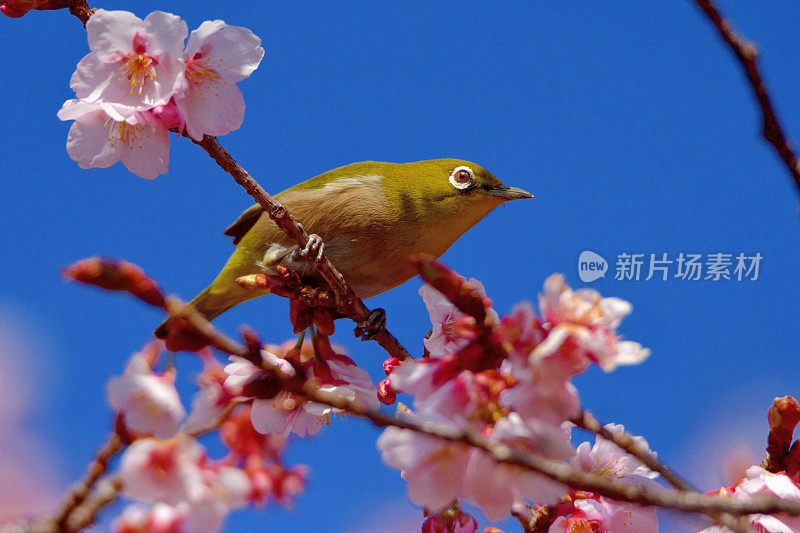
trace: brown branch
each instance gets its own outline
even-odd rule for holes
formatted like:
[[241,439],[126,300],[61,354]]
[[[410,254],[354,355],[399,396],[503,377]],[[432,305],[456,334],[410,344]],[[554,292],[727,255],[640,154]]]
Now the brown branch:
[[83,479],[72,487],[60,508],[49,521],[53,524],[56,531],[64,529],[72,513],[82,504],[101,475],[107,471],[109,462],[124,446],[123,440],[118,433],[114,432],[108,438],[89,465]]
[[[268,215],[284,233],[302,247],[308,242],[309,236],[298,222],[294,220],[285,207],[266,192],[232,157],[219,143],[216,137],[205,135],[202,141],[191,140],[202,148],[252,196]],[[318,271],[332,289],[343,306],[349,311],[347,316],[356,322],[359,327],[364,327],[372,313],[357,296],[341,274],[324,254],[315,264]],[[377,332],[374,338],[390,355],[402,360],[411,357],[399,341],[384,328]]]
[[92,525],[102,509],[114,501],[121,492],[123,488],[123,484],[118,474],[105,478],[87,501],[73,513],[65,529],[58,531],[73,532],[77,532]]
[[[431,436],[481,449],[498,462],[515,466],[540,474],[574,489],[597,493],[614,500],[673,509],[684,512],[705,514],[714,521],[723,523],[736,531],[749,531],[731,517],[719,516],[722,512],[740,515],[758,513],[769,514],[783,512],[793,515],[800,515],[800,502],[786,501],[766,495],[746,501],[734,501],[729,498],[717,495],[707,495],[681,490],[665,490],[619,482],[608,477],[579,470],[566,463],[531,454],[522,453],[505,445],[492,443],[479,433],[428,421],[418,422],[386,415],[368,408],[357,401],[344,398],[333,392],[321,390],[308,380],[301,381],[266,361],[262,361],[262,367],[275,375],[289,392],[301,395],[308,400],[333,407],[367,419],[377,426],[407,429]],[[227,353],[248,358],[249,348],[219,332],[200,314],[171,297],[169,305],[174,304],[176,309],[182,309],[181,317],[198,330],[208,335],[208,343]]]
[[94,9],[90,8],[85,0],[68,0],[68,5],[70,13],[79,19],[85,27],[89,18],[94,11]]
[[789,170],[799,191],[800,189],[800,165],[796,156],[786,138],[772,105],[765,85],[759,71],[757,61],[757,51],[753,44],[737,35],[729,23],[725,20],[711,0],[694,0],[714,25],[721,36],[737,57],[748,79],[762,113],[763,119],[762,136],[774,147]]
[[[689,492],[698,492],[691,485],[661,463],[654,455],[643,449],[636,443],[631,434],[626,432],[618,433],[613,433],[605,428],[591,413],[582,409],[578,416],[570,420],[575,425],[598,435],[602,438],[612,442],[621,449],[635,457],[651,470],[657,472],[676,489]],[[742,531],[747,532],[752,530],[747,519],[741,519],[726,513],[720,513],[715,515],[709,515],[715,522],[726,526],[733,531]]]
[[658,473],[675,488],[683,491],[698,492],[690,484],[678,476],[657,460],[655,456],[640,447],[629,433],[623,432],[619,434],[610,432],[589,411],[581,410],[579,414],[570,421],[579,427],[596,434],[605,439],[612,442],[624,451],[635,457],[651,470]]

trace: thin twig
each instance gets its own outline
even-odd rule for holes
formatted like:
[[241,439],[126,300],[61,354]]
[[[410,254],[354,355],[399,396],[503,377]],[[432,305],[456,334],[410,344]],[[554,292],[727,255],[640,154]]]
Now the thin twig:
[[[308,242],[309,236],[298,222],[294,220],[285,207],[266,192],[232,156],[221,146],[216,137],[206,135],[202,141],[191,140],[203,149],[250,194],[284,233],[302,247]],[[359,326],[365,325],[370,317],[371,312],[357,296],[344,278],[325,255],[314,263],[317,269],[341,302],[349,311],[348,316]],[[399,341],[383,327],[373,337],[390,355],[401,360],[412,357]]]
[[[41,531],[76,532],[93,524],[97,516],[102,509],[114,501],[116,497],[123,489],[123,483],[118,474],[104,478],[94,491],[90,495],[87,489],[80,502],[72,508],[64,521],[56,522],[51,519],[27,531],[31,533]],[[190,437],[195,438],[211,432],[219,428],[235,408],[250,400],[237,400],[229,403],[226,407],[215,419],[212,423],[182,433]]]
[[[310,381],[298,382],[295,376],[284,372],[278,367],[264,360],[262,366],[281,380],[286,390],[304,396],[307,400],[330,406],[367,419],[379,427],[395,427],[414,431],[453,442],[468,445],[482,450],[498,462],[515,466],[540,474],[577,490],[593,492],[615,500],[673,509],[680,511],[708,515],[715,521],[722,521],[717,515],[722,512],[743,515],[757,513],[769,514],[783,512],[796,516],[800,514],[800,502],[787,501],[769,496],[763,496],[745,501],[735,501],[725,497],[678,490],[667,490],[618,482],[608,477],[579,470],[566,463],[531,454],[522,453],[502,444],[492,443],[479,433],[428,421],[418,422],[387,415],[329,391],[320,390]],[[192,306],[184,305],[181,317],[203,333],[209,335],[209,343],[232,355],[244,357],[248,354],[248,348],[218,331],[201,314],[188,310]],[[177,299],[170,299],[177,304]]]
[[123,488],[123,484],[119,475],[113,475],[103,479],[87,501],[73,513],[65,529],[58,531],[77,532],[93,524],[102,509],[114,501],[121,492]]
[[675,488],[684,491],[697,492],[697,490],[657,460],[653,454],[641,448],[628,432],[613,433],[606,429],[594,416],[591,412],[582,409],[579,414],[570,421],[580,427],[612,442],[624,451],[639,459],[648,468],[658,473]]
[[800,189],[800,165],[796,156],[789,144],[774,110],[765,85],[758,68],[757,59],[757,51],[754,45],[736,34],[729,23],[725,20],[711,0],[694,0],[714,25],[721,36],[737,57],[749,81],[763,116],[762,136],[774,147],[789,170],[799,191]]
[[118,432],[114,432],[109,437],[88,466],[84,478],[72,487],[60,508],[50,520],[57,530],[64,529],[73,511],[82,504],[101,475],[107,471],[109,461],[125,446]]
[[[651,470],[657,472],[676,489],[689,492],[698,492],[694,487],[670,470],[652,454],[638,445],[631,434],[625,432],[613,433],[605,428],[589,411],[581,410],[578,416],[574,417],[571,422],[584,429],[598,435],[602,438],[612,442],[621,449],[637,458]],[[742,532],[753,531],[747,519],[742,520],[727,513],[720,513],[712,517],[715,522],[726,526],[733,531]]]

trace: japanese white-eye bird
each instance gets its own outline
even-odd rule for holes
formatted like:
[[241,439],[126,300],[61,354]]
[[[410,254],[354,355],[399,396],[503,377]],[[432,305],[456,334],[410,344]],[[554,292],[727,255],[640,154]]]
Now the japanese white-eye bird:
[[[212,319],[230,308],[265,293],[242,288],[234,282],[238,277],[259,273],[276,274],[274,267],[280,265],[295,271],[304,279],[315,277],[314,264],[307,257],[320,238],[326,255],[342,274],[360,299],[364,299],[382,293],[407,281],[416,274],[406,258],[423,252],[439,258],[458,238],[500,204],[512,199],[533,198],[530,193],[504,184],[492,174],[477,164],[457,159],[438,159],[411,163],[359,162],[325,172],[275,196],[308,233],[317,236],[302,250],[283,233],[257,203],[246,211],[224,232],[237,247],[215,280],[190,302],[208,319]],[[162,339],[168,332],[166,321],[154,333]]]

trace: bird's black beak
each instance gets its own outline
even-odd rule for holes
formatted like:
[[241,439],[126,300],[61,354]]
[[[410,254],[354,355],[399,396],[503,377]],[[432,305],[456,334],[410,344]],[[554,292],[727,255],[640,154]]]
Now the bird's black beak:
[[526,191],[515,187],[507,187],[509,186],[502,186],[494,187],[487,189],[488,194],[505,200],[509,200],[529,198],[534,198],[534,196]]

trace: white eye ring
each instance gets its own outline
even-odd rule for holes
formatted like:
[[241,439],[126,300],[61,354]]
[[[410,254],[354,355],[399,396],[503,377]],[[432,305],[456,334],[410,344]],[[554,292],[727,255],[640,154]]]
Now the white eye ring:
[[[449,180],[451,184],[456,188],[462,190],[469,188],[473,183],[474,178],[474,174],[472,170],[468,167],[464,166],[459,166],[454,169],[450,175]],[[468,171],[470,178],[468,181],[462,182],[457,181],[456,177],[460,171]]]

